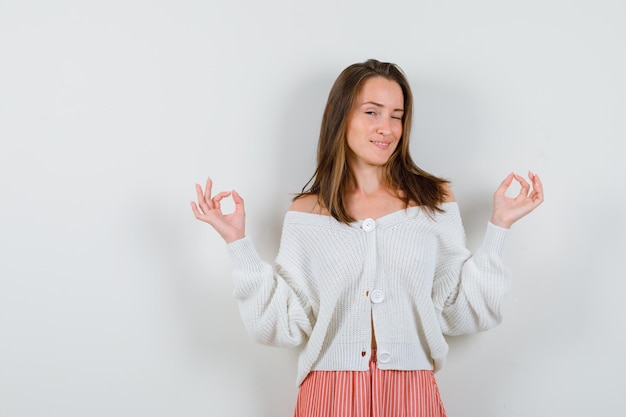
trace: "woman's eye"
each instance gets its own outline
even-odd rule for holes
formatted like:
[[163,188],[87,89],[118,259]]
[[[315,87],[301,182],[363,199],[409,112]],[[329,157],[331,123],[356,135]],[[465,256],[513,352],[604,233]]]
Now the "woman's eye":
[[374,111],[366,111],[366,114],[374,116],[375,114],[376,116],[376,112]]

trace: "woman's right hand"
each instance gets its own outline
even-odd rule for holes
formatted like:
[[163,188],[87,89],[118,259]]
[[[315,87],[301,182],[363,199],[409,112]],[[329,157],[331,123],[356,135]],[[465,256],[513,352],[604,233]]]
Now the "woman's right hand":
[[[221,192],[211,198],[212,180],[208,178],[206,184],[204,192],[200,185],[196,183],[196,188],[198,204],[193,201],[191,203],[191,207],[196,219],[206,222],[214,228],[228,244],[244,237],[245,237],[245,219],[244,202],[240,195],[235,191],[225,192]],[[230,214],[224,215],[220,204],[221,200],[232,195],[235,206],[235,210]]]
[[[514,173],[508,175],[494,194],[494,202],[492,216],[490,221],[495,225],[505,228],[510,228],[516,221],[530,213],[544,201],[544,193],[542,183],[538,175],[529,172],[530,185],[523,177]],[[521,187],[518,195],[514,197],[509,197],[505,194],[514,180],[518,181]]]

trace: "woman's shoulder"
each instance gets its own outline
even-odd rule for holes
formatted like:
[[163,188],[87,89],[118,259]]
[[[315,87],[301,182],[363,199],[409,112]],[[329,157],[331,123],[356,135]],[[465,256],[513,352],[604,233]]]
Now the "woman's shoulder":
[[289,211],[304,212],[311,213],[318,204],[317,195],[311,194],[305,194],[307,195],[302,195],[295,198],[289,208]]
[[321,205],[316,194],[307,194],[296,197],[290,206],[289,211],[329,215],[328,211]]

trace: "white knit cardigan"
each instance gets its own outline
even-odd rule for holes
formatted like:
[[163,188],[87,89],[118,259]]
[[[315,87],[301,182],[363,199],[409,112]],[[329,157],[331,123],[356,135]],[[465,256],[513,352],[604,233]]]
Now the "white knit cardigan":
[[234,264],[234,295],[238,299],[243,322],[253,339],[260,343],[275,346],[300,346],[297,379],[298,386],[311,370],[367,370],[371,349],[373,321],[376,336],[378,368],[400,370],[441,369],[449,348],[443,336],[473,333],[491,328],[501,322],[501,302],[510,285],[510,272],[503,264],[501,255],[508,230],[488,223],[483,243],[473,256],[466,247],[464,232],[457,203],[443,203],[444,212],[429,216],[421,207],[412,207],[375,219],[365,219],[347,225],[329,216],[290,211],[285,216],[279,253],[274,266],[260,259],[249,237],[228,244]]

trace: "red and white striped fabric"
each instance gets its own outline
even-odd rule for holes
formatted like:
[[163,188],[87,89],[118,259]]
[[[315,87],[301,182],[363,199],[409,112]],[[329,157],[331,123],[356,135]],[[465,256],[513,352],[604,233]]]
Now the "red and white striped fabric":
[[376,364],[376,355],[373,351],[369,371],[312,371],[300,385],[294,417],[445,417],[446,415],[433,372],[426,370],[405,371],[393,370],[379,370]]

